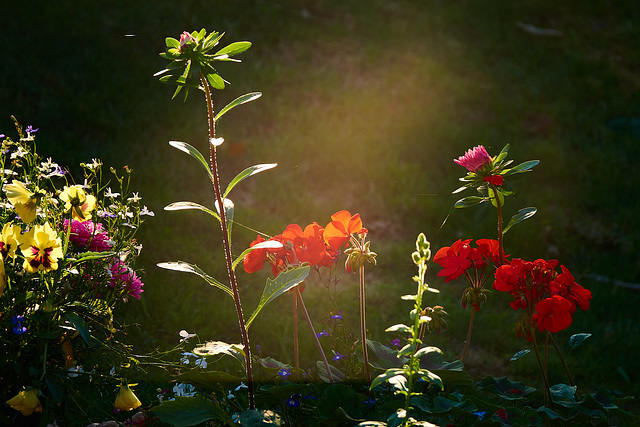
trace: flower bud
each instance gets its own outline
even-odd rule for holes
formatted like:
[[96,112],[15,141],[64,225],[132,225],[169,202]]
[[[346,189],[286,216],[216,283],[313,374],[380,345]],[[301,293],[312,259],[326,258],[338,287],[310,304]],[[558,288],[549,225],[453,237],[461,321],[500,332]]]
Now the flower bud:
[[114,403],[114,407],[119,410],[128,411],[137,408],[141,406],[141,402],[129,387],[130,386],[126,384],[122,384],[120,388],[119,392]]

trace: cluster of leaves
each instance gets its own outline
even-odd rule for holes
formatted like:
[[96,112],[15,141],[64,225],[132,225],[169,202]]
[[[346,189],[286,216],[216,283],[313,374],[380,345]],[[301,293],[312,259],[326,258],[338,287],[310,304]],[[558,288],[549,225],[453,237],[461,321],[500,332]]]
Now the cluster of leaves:
[[[0,183],[1,187],[0,224],[2,231],[0,269],[0,395],[7,400],[13,395],[31,391],[27,396],[36,396],[43,402],[32,410],[42,410],[52,420],[64,410],[82,412],[87,383],[96,394],[111,395],[120,381],[120,374],[135,362],[128,347],[118,341],[120,331],[113,314],[117,306],[133,298],[140,299],[144,287],[135,264],[142,246],[134,238],[145,215],[153,215],[141,202],[139,195],[130,191],[130,171],[126,167],[123,176],[111,169],[113,178],[105,179],[100,160],[93,159],[91,163],[81,164],[84,180],[82,184],[73,184],[71,174],[50,159],[43,160],[36,151],[35,130],[31,127],[24,129],[14,118],[18,136],[16,140],[1,134],[2,148]],[[0,416],[8,418],[26,416],[30,411],[17,412],[5,405]]]

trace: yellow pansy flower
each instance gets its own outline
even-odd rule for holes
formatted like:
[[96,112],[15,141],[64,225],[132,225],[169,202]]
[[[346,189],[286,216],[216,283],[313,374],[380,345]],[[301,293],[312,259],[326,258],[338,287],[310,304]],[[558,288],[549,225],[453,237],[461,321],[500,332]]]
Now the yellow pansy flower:
[[28,272],[32,273],[43,270],[45,271],[56,270],[58,267],[58,259],[63,258],[62,245],[60,240],[55,232],[47,222],[43,226],[36,225],[23,235],[19,239],[21,251],[25,258],[24,267]]
[[28,390],[24,390],[20,392],[15,396],[7,401],[5,402],[9,405],[14,409],[19,410],[24,416],[28,416],[35,412],[42,412],[42,406],[39,400],[39,393],[37,389],[30,389]]
[[128,384],[122,384],[120,388],[119,392],[114,403],[114,408],[125,411],[128,411],[137,408],[141,406],[141,402],[133,392]]
[[1,254],[0,255],[0,297],[2,297],[6,284],[6,276],[4,266],[4,261]]
[[3,259],[7,259],[8,257],[15,258],[15,252],[18,246],[18,241],[16,237],[21,235],[21,230],[19,226],[14,225],[10,222],[5,224],[0,235],[0,255],[2,255]]
[[16,212],[25,223],[32,223],[36,216],[37,195],[28,190],[22,182],[13,179],[12,184],[5,184],[2,189],[6,193],[10,203],[14,206]]
[[87,195],[81,185],[74,185],[72,186],[65,186],[59,197],[65,204],[65,211],[72,211],[72,218],[82,222],[91,218],[91,211],[95,208],[96,198],[92,195]]

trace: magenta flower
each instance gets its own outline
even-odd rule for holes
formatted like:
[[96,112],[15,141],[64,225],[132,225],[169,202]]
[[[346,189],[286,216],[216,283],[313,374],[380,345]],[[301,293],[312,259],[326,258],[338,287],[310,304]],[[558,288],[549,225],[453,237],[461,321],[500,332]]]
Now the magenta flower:
[[471,172],[475,172],[484,166],[491,163],[492,159],[489,155],[484,146],[479,145],[471,149],[469,149],[464,155],[459,157],[458,159],[453,159],[455,163],[464,167]]
[[179,49],[181,50],[183,46],[187,45],[190,42],[195,40],[189,32],[185,31],[181,34],[180,39],[180,44]]
[[[71,228],[70,241],[90,250],[96,252],[102,252],[110,250],[113,244],[107,233],[103,228],[101,224],[95,224],[90,220],[82,222],[74,219],[71,223]],[[68,226],[69,220],[64,220],[64,228],[66,232]]]
[[116,260],[111,266],[110,269],[111,279],[110,286],[117,289],[123,288],[127,291],[127,295],[140,300],[144,285],[133,270],[132,270],[120,260]]

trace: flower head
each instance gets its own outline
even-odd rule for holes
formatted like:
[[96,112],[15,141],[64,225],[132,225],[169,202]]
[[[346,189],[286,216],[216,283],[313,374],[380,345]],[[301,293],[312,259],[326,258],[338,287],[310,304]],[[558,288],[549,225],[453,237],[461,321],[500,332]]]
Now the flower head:
[[180,35],[180,44],[179,48],[181,51],[182,47],[195,40],[189,32],[185,31]]
[[8,257],[15,258],[15,252],[19,245],[17,240],[21,233],[20,227],[12,224],[11,222],[4,224],[0,238],[0,254],[4,260],[8,258]]
[[33,273],[40,271],[45,271],[56,270],[58,267],[58,259],[63,258],[62,245],[60,240],[55,232],[47,222],[43,225],[35,225],[26,233],[19,238],[21,251],[25,258],[24,267],[28,272]]
[[79,221],[85,221],[91,218],[91,211],[95,208],[96,200],[95,196],[86,194],[81,185],[74,185],[72,186],[65,186],[59,197],[65,204],[65,211],[72,211],[72,218],[73,218]]
[[491,163],[492,159],[489,155],[485,147],[481,145],[480,145],[468,150],[464,155],[459,157],[458,159],[454,159],[455,163],[464,167],[471,172],[476,172],[484,166]]
[[351,215],[350,211],[343,210],[336,213],[331,216],[332,221],[325,227],[323,237],[331,253],[336,253],[350,238],[351,234],[360,232],[362,229],[362,221],[359,214]]
[[12,398],[5,402],[14,409],[20,411],[24,416],[28,416],[36,412],[42,412],[42,406],[39,400],[39,390],[31,388],[31,389],[22,391]]
[[120,410],[127,411],[135,409],[141,406],[141,402],[133,392],[128,384],[124,384],[120,386],[118,394],[114,403],[114,408]]
[[285,368],[284,367],[280,369],[277,374],[284,380],[286,380],[289,376],[293,375],[292,374],[290,370],[291,369]]
[[[102,252],[110,250],[114,243],[114,242],[110,240],[108,233],[105,231],[100,223],[94,223],[90,220],[82,222],[75,219],[71,220],[71,226],[70,241],[71,241],[83,247],[95,252]],[[69,219],[64,219],[64,230],[66,231],[69,225]]]
[[110,267],[109,271],[111,276],[110,286],[116,289],[122,288],[127,291],[127,296],[130,296],[140,300],[144,285],[136,273],[123,262],[117,259]]
[[27,332],[27,328],[23,325],[24,321],[24,316],[20,315],[19,315],[12,317],[12,323],[13,327],[12,330],[16,335],[20,335]]
[[457,278],[464,274],[465,270],[469,268],[473,265],[472,260],[468,257],[471,253],[471,247],[469,244],[472,239],[463,240],[459,239],[449,247],[442,247],[434,256],[433,261],[444,268],[438,273],[438,277],[446,277],[445,282],[448,282]]
[[572,305],[568,300],[558,295],[553,296],[542,300],[536,304],[536,311],[533,315],[532,318],[537,324],[540,331],[547,331],[552,333],[556,333],[569,327],[572,322],[571,313]]
[[2,189],[6,193],[10,203],[14,206],[16,212],[25,223],[30,223],[34,221],[36,216],[36,209],[38,198],[38,194],[30,191],[26,189],[25,184],[14,179],[11,184],[5,184]]

